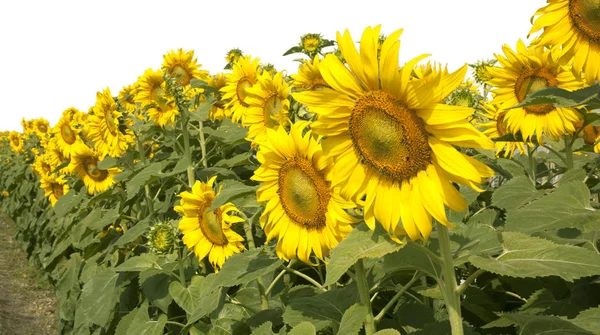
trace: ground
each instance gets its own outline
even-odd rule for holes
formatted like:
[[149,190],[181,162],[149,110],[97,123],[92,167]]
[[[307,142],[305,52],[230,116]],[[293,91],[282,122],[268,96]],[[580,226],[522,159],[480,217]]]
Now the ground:
[[55,313],[56,300],[54,289],[47,281],[42,270],[32,267],[28,262],[26,255],[13,238],[16,231],[14,223],[0,212],[0,335],[56,334]]

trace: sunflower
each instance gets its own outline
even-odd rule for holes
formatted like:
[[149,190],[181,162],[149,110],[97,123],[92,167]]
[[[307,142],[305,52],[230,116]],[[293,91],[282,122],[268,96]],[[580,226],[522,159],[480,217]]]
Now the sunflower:
[[[534,46],[527,47],[520,39],[517,44],[517,53],[508,46],[504,44],[503,49],[505,56],[495,55],[502,67],[488,67],[488,71],[493,78],[487,83],[495,88],[491,90],[495,96],[491,103],[499,105],[503,108],[511,107],[523,101],[527,95],[544,88],[554,86],[568,90],[572,90],[583,87],[583,83],[577,80],[571,72],[562,63],[554,61],[549,50]],[[508,109],[504,117],[507,130],[512,133],[520,132],[527,143],[534,135],[539,143],[544,143],[542,138],[544,134],[554,139],[574,131],[573,123],[581,117],[573,108],[556,108],[551,104]]]
[[65,194],[70,190],[69,186],[66,184],[67,180],[61,175],[57,177],[47,175],[43,175],[40,179],[40,186],[44,191],[44,196],[48,197],[48,198],[53,208],[58,199]]
[[[64,162],[69,162],[70,158],[65,156],[58,146],[57,142],[59,137],[54,137],[42,142],[43,147],[45,152],[44,156],[52,171],[59,167]],[[71,166],[67,164],[67,166],[57,171],[58,173],[67,174],[71,172],[69,168]],[[84,143],[80,141],[79,143]]]
[[35,161],[32,165],[32,169],[37,175],[42,176],[49,176],[54,169],[50,163],[48,161],[48,154],[44,154],[42,155],[36,155],[35,160]]
[[125,113],[126,112],[132,114],[137,111],[137,105],[134,99],[136,90],[137,90],[136,84],[125,86],[123,87],[118,96],[117,101],[119,105]]
[[532,42],[551,48],[552,52],[569,59],[573,59],[572,68],[574,74],[578,76],[584,73],[588,85],[593,85],[596,80],[600,80],[600,2],[596,0],[547,0],[548,5],[536,11],[533,17],[538,16],[533,25],[529,34],[535,33],[543,28],[543,33]]
[[580,136],[583,137],[585,144],[593,146],[594,152],[600,153],[600,127],[592,124],[587,125],[581,129],[582,125],[583,127],[583,121],[579,121],[574,124],[575,128],[579,130],[581,128]]
[[39,118],[39,119],[34,120],[35,133],[37,134],[40,139],[43,138],[49,133],[50,129],[48,120],[47,120],[43,118]]
[[146,110],[147,115],[150,120],[154,120],[155,124],[163,127],[167,125],[174,126],[175,118],[179,113],[172,99],[167,93],[166,84],[163,77],[163,71],[161,70],[155,71],[151,69],[147,69],[144,73],[145,74],[138,79],[138,89],[135,97],[135,101],[141,103],[142,108]]
[[205,80],[208,75],[208,72],[204,70],[200,70],[201,65],[197,63],[197,59],[194,58],[194,50],[185,51],[180,48],[176,51],[172,50],[162,57],[165,59],[162,65],[162,70],[170,76],[175,77],[184,87],[190,84],[191,79],[198,79]]
[[245,114],[249,106],[246,100],[247,94],[246,89],[250,88],[257,82],[258,78],[259,59],[257,58],[252,59],[252,56],[241,56],[234,64],[232,69],[233,73],[226,75],[227,79],[227,85],[220,90],[224,93],[223,98],[225,100],[230,100],[226,108],[231,109],[232,117],[232,122],[238,122]]
[[86,135],[90,140],[94,142],[94,146],[101,157],[108,155],[112,157],[119,157],[125,153],[129,147],[134,141],[134,135],[132,131],[121,124],[124,122],[122,113],[118,112],[116,103],[111,94],[108,87],[102,92],[97,92],[97,100],[95,106],[93,107],[94,115],[90,116],[86,125]]
[[65,158],[69,158],[71,156],[71,152],[74,145],[78,143],[83,143],[78,133],[79,132],[76,126],[76,124],[72,119],[71,115],[63,113],[57,124],[53,127],[52,132],[54,134],[55,142],[57,147]]
[[[214,121],[218,120],[222,120],[226,117],[231,117],[230,110],[226,110],[222,101],[218,99],[212,106],[208,116],[209,119]],[[209,86],[213,87],[218,90],[222,89],[227,84],[226,77],[224,73],[218,73],[215,75],[209,77],[207,82]]]
[[100,158],[99,154],[83,143],[78,143],[73,147],[70,165],[70,170],[74,172],[84,183],[90,195],[102,192],[106,190],[115,183],[114,176],[122,171],[118,168],[100,169],[97,165]]
[[300,64],[298,69],[298,73],[291,76],[293,79],[293,86],[298,90],[316,90],[320,89],[324,87],[330,87],[323,78],[319,70],[319,66],[320,60],[318,55],[313,58],[313,61],[304,61]]
[[323,154],[321,146],[308,130],[304,135],[302,125],[296,124],[291,127],[289,135],[281,126],[278,130],[267,129],[265,141],[260,143],[260,148],[256,157],[262,165],[256,170],[252,179],[263,182],[257,192],[258,202],[264,204],[266,208],[260,219],[261,226],[265,231],[268,241],[278,236],[276,251],[279,257],[287,261],[297,257],[305,263],[314,264],[310,259],[312,253],[321,260],[328,256],[330,250],[338,244],[352,229],[351,223],[357,222],[344,211],[348,208],[355,208],[356,204],[341,197],[337,188],[333,188],[331,174],[333,163],[331,158]]
[[285,125],[288,119],[290,104],[288,97],[290,88],[285,81],[281,72],[272,77],[269,73],[264,73],[258,77],[258,81],[256,85],[246,90],[247,96],[246,100],[248,107],[242,123],[245,127],[249,127],[247,138],[259,142],[265,137],[267,128],[277,128],[281,125]]
[[383,42],[379,59],[377,53],[380,26],[367,28],[362,35],[359,54],[348,31],[343,34],[337,33],[338,45],[347,63],[348,68],[334,55],[327,55],[320,65],[321,74],[332,89],[326,88],[319,91],[307,91],[293,94],[294,98],[319,116],[310,126],[317,135],[327,136],[323,143],[324,151],[336,159],[334,170],[334,185],[340,185],[342,196],[361,202],[364,206],[364,219],[372,230],[377,219],[396,242],[398,233],[406,233],[412,239],[427,239],[432,229],[432,217],[446,226],[452,226],[445,215],[445,206],[457,211],[464,211],[468,204],[452,184],[456,182],[468,185],[475,189],[494,173],[484,164],[458,151],[454,145],[476,148],[494,148],[493,143],[466,120],[474,112],[472,108],[442,104],[442,100],[460,84],[466,73],[466,66],[451,74],[433,68],[428,80],[410,78],[414,66],[424,55],[413,59],[400,69],[398,62],[401,29],[393,33]]
[[183,234],[183,241],[186,246],[195,253],[200,261],[208,255],[208,259],[216,272],[220,269],[228,257],[245,250],[242,237],[230,228],[233,223],[244,222],[242,218],[236,216],[231,212],[240,212],[232,203],[227,203],[212,211],[208,211],[216,196],[213,186],[217,176],[213,176],[207,183],[196,181],[191,192],[184,191],[180,194],[181,200],[180,205],[173,207],[175,211],[183,213],[183,217],[179,223],[179,228]]
[[19,132],[11,131],[9,135],[10,146],[12,151],[16,153],[22,153],[24,149],[24,145],[22,136]]
[[[506,129],[504,122],[507,111],[499,109],[499,105],[489,104],[481,105],[481,109],[485,112],[484,116],[487,118],[488,122],[484,122],[478,123],[478,126],[483,129],[483,133],[491,139],[498,138],[509,134]],[[524,144],[521,142],[513,142],[497,141],[495,143],[496,153],[497,157],[502,156],[508,158],[512,157],[516,150],[522,155],[527,155]]]

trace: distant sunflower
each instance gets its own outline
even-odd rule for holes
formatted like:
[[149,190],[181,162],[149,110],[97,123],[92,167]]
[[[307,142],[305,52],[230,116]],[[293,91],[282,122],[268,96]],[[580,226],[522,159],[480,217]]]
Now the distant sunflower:
[[122,108],[125,112],[133,114],[137,109],[137,105],[135,101],[135,93],[137,89],[136,84],[124,86],[120,92],[118,96],[118,103]]
[[312,253],[322,260],[329,255],[330,250],[338,244],[352,229],[351,224],[357,221],[346,213],[345,209],[358,207],[353,203],[343,199],[332,185],[331,172],[333,160],[323,154],[321,146],[309,131],[302,135],[303,130],[301,125],[296,124],[291,127],[289,135],[281,126],[278,130],[266,129],[265,141],[260,143],[260,148],[256,157],[262,165],[256,170],[252,179],[263,182],[257,192],[258,201],[266,207],[260,219],[261,226],[265,231],[268,241],[278,237],[276,251],[279,257],[285,260],[298,258],[307,264],[314,264],[310,259]]
[[266,136],[266,128],[276,129],[281,125],[286,125],[288,121],[290,102],[288,98],[290,88],[285,81],[281,72],[272,76],[267,73],[259,76],[257,84],[246,90],[247,94],[246,100],[248,107],[245,117],[242,121],[243,127],[249,127],[247,138],[259,142]]
[[319,70],[319,66],[320,60],[318,55],[313,58],[312,62],[306,60],[301,63],[298,68],[298,73],[291,76],[293,79],[293,86],[298,90],[316,90],[320,89],[324,87],[330,87],[323,78]]
[[10,146],[12,151],[16,153],[22,153],[24,149],[24,145],[22,135],[19,133],[14,131],[9,134],[9,136]]
[[162,57],[165,59],[162,65],[162,70],[170,76],[175,77],[184,87],[190,84],[191,79],[198,79],[205,80],[208,75],[208,72],[200,69],[201,65],[197,63],[197,59],[194,58],[194,50],[185,51],[181,49],[176,50],[172,50]]
[[59,198],[68,192],[70,188],[67,184],[67,180],[61,175],[57,177],[53,176],[45,175],[40,178],[40,186],[44,191],[44,196],[48,197],[50,203],[53,208]]
[[[487,67],[492,79],[487,83],[494,87],[492,90],[494,97],[491,103],[499,105],[503,108],[511,107],[523,101],[527,95],[544,88],[553,86],[569,90],[574,90],[582,87],[583,83],[577,80],[565,66],[566,64],[553,60],[550,50],[534,46],[527,47],[520,39],[517,44],[517,52],[515,52],[507,45],[502,46],[505,56],[499,54],[495,55],[501,67]],[[572,108],[556,108],[550,104],[508,109],[504,117],[507,130],[512,133],[520,132],[527,143],[534,135],[539,143],[543,143],[543,134],[555,139],[574,131],[573,122],[580,120],[580,115]]]
[[101,169],[97,166],[100,159],[100,157],[97,152],[82,143],[77,143],[73,149],[70,164],[70,170],[74,172],[84,183],[90,195],[102,192],[111,187],[115,182],[113,178],[117,174],[121,172],[121,170],[117,168]]
[[468,122],[467,118],[474,112],[472,108],[442,104],[442,100],[460,84],[466,73],[466,66],[451,74],[433,68],[429,79],[410,79],[416,63],[426,56],[418,56],[399,69],[398,63],[400,30],[393,33],[383,42],[379,58],[377,54],[380,26],[365,29],[362,37],[359,54],[349,33],[337,34],[338,45],[347,63],[348,68],[334,55],[327,55],[319,67],[326,82],[332,87],[317,91],[306,91],[293,94],[294,98],[319,116],[310,126],[317,135],[327,136],[323,143],[324,151],[336,160],[333,173],[335,185],[342,187],[341,195],[364,203],[364,218],[370,228],[374,230],[375,220],[379,221],[393,239],[397,240],[397,234],[406,233],[412,239],[427,239],[432,229],[432,217],[446,226],[453,226],[446,217],[445,206],[457,211],[465,211],[467,203],[451,182],[466,184],[477,190],[493,172],[488,166],[456,150],[455,146],[492,149],[494,144]]
[[547,0],[548,5],[536,11],[533,17],[537,17],[529,33],[531,34],[543,29],[543,33],[532,42],[551,48],[552,52],[574,59],[572,69],[578,77],[583,70],[588,85],[593,85],[596,80],[600,80],[600,2],[596,0]]
[[71,119],[71,115],[62,113],[64,114],[59,120],[52,130],[57,148],[61,151],[62,155],[66,158],[70,157],[73,146],[77,143],[82,143],[82,140],[78,134],[79,130],[75,126],[74,122]]
[[[214,103],[211,108],[209,112],[208,118],[215,121],[218,120],[222,120],[226,117],[231,117],[231,114],[226,111],[225,107],[222,101],[220,100]],[[209,77],[207,82],[210,86],[216,88],[214,89],[220,90],[227,84],[226,77],[224,73],[218,73],[215,75]]]
[[[486,104],[481,106],[484,112],[488,122],[479,123],[478,126],[483,129],[483,133],[491,139],[498,138],[509,134],[506,129],[504,122],[507,111],[499,109],[498,105]],[[521,142],[495,141],[496,155],[511,158],[517,149],[520,155],[527,155],[527,152],[523,143]]]
[[40,139],[43,138],[49,133],[50,129],[48,120],[47,120],[43,118],[39,118],[34,121],[35,131],[37,135],[38,135]]
[[53,170],[52,166],[48,161],[48,154],[46,153],[42,155],[37,155],[36,154],[35,161],[32,165],[32,170],[39,176],[46,176],[50,175]]
[[179,224],[179,228],[183,234],[183,243],[196,254],[197,258],[201,260],[208,256],[208,260],[216,271],[220,269],[227,258],[244,250],[243,238],[230,228],[233,223],[245,221],[233,213],[240,211],[231,203],[225,204],[212,211],[208,211],[216,196],[213,187],[217,176],[213,176],[207,183],[196,181],[191,192],[184,191],[180,195],[181,201],[179,206],[175,206],[174,210],[184,215]]
[[163,71],[161,70],[155,71],[151,69],[147,69],[144,73],[145,74],[138,79],[138,89],[135,98],[135,102],[140,102],[142,106],[146,111],[147,115],[150,120],[154,120],[155,124],[163,127],[168,125],[172,126],[175,122],[175,118],[179,113],[172,99],[167,93],[166,84],[163,77]]
[[238,122],[245,114],[249,106],[246,100],[247,95],[246,90],[256,84],[258,77],[259,59],[257,58],[252,59],[252,56],[240,56],[233,65],[233,73],[226,75],[227,79],[227,85],[220,90],[224,93],[223,98],[225,100],[230,100],[226,108],[231,109],[232,117],[232,122]]
[[112,157],[119,157],[123,155],[134,141],[134,135],[132,131],[120,123],[124,123],[123,114],[117,111],[117,106],[108,87],[102,92],[98,92],[95,106],[93,107],[94,115],[90,116],[86,125],[86,134],[89,139],[94,142],[94,146],[101,157],[108,155]]

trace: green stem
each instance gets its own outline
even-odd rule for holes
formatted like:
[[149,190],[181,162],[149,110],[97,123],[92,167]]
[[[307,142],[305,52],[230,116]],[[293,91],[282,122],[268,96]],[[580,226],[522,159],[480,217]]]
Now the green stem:
[[207,162],[207,158],[206,147],[205,138],[203,130],[203,123],[204,122],[200,121],[198,131],[199,131],[200,143],[202,155],[202,163],[205,169],[206,168],[208,167]]
[[269,286],[265,291],[265,295],[268,295],[272,290],[275,286],[277,282],[281,279],[286,272],[286,270],[284,269],[275,277]]
[[356,279],[361,302],[367,309],[367,315],[364,322],[366,335],[371,335],[376,332],[375,321],[373,315],[372,308],[369,296],[369,289],[366,277],[366,273],[362,259],[359,259],[354,266],[356,275]]
[[288,266],[284,265],[283,266],[286,271],[296,275],[306,280],[312,284],[316,287],[323,291],[327,291],[327,289],[315,280],[309,276],[303,273]]
[[169,320],[165,322],[167,323],[166,324],[176,325],[177,326],[181,328],[185,328],[185,325],[181,323],[175,321],[171,321]]
[[[150,195],[150,190],[149,185],[146,184],[144,187],[146,200],[148,211],[147,215],[151,215],[154,213],[153,202],[153,201]],[[137,144],[139,153],[140,155],[140,159],[145,166],[146,164],[146,154],[144,149],[143,142],[138,138]]]
[[395,296],[389,301],[375,318],[374,321],[377,323],[381,321],[385,315],[395,304],[404,293],[418,280],[423,276],[417,271],[413,277],[407,284],[403,286],[399,292],[397,292]]
[[568,165],[567,160],[557,151],[551,147],[546,145],[543,147],[547,149],[560,159],[566,165]]
[[566,162],[567,166],[567,170],[571,170],[573,167],[573,157],[572,146],[574,142],[569,140],[571,139],[567,136],[564,137],[565,146]]
[[178,256],[178,262],[179,274],[179,278],[181,283],[185,288],[186,284],[186,281],[184,267],[183,261],[184,262],[183,254],[184,254],[183,250],[184,246],[183,246],[179,249]]
[[482,269],[479,269],[473,273],[458,287],[457,291],[460,297],[464,292],[473,281],[478,277],[486,271]]
[[448,313],[452,331],[452,335],[464,335],[462,323],[460,297],[458,293],[453,261],[453,256],[450,247],[450,241],[447,227],[438,223],[438,229],[440,249],[441,256],[443,260],[442,266],[443,280],[438,280],[445,302]]
[[528,154],[529,168],[530,177],[534,186],[537,184],[537,176],[536,178],[537,170],[537,165],[536,167],[537,162],[535,156],[535,154],[537,150],[537,146],[532,146],[531,150],[528,150]]
[[[243,225],[246,237],[248,243],[249,249],[255,249],[256,247],[252,230],[252,223],[244,213],[240,211],[240,215],[245,219]],[[257,283],[257,287],[260,293],[261,307],[262,310],[267,310],[269,307],[268,300],[264,286],[263,281],[261,276],[256,279]]]
[[182,124],[182,128],[184,144],[184,153],[186,160],[187,158],[188,165],[187,169],[188,185],[191,189],[193,187],[195,180],[194,168],[193,167],[190,146],[189,131],[187,127],[188,123],[186,119]]

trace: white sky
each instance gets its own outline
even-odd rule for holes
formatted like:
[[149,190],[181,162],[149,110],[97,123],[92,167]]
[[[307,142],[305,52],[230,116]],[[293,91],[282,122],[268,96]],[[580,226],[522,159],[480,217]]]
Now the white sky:
[[449,64],[451,70],[483,58],[487,59],[500,52],[504,42],[514,48],[518,38],[525,39],[530,27],[530,18],[537,9],[545,5],[545,0],[398,0],[334,1],[320,0],[284,1],[248,0],[202,1],[106,0],[102,1],[26,0],[2,0],[0,4],[0,62],[2,77],[0,84],[0,130],[22,130],[20,123],[22,116],[27,119],[45,117],[53,126],[65,108],[74,107],[86,112],[94,103],[96,92],[109,86],[113,95],[117,95],[123,86],[133,83],[148,68],[160,68],[165,52],[175,48],[194,49],[199,62],[212,73],[223,71],[225,52],[234,47],[275,65],[278,70],[287,69],[290,74],[296,72],[297,64],[292,60],[300,55],[281,56],[285,51],[299,42],[300,36],[306,33],[321,33],[326,38],[334,40],[336,31],[349,30],[357,42],[366,26],[382,24],[382,32],[388,34],[399,28],[405,28],[401,39],[400,64],[421,53],[433,54],[430,59]]

